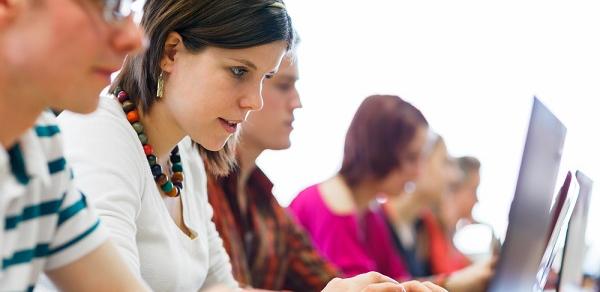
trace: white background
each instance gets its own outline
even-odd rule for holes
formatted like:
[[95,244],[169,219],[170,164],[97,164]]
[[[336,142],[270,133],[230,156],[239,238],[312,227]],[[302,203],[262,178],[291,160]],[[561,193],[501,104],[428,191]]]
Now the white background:
[[[338,1],[287,0],[287,6],[302,39],[299,51],[299,60],[301,79],[298,85],[304,106],[297,113],[291,148],[285,151],[267,152],[260,157],[259,164],[275,183],[275,195],[286,206],[301,189],[330,177],[337,171],[341,161],[344,135],[355,110],[364,97],[376,93],[396,94],[411,102],[423,111],[434,130],[443,135],[452,155],[474,155],[483,162],[482,179],[475,215],[479,220],[490,223],[501,234],[505,232],[508,211],[514,190],[533,95],[540,97],[569,128],[562,169],[582,170],[600,184],[600,119],[598,98],[600,94],[600,1]],[[600,246],[600,236],[596,222],[600,222],[600,198],[595,197],[592,204],[588,241],[596,246]]]

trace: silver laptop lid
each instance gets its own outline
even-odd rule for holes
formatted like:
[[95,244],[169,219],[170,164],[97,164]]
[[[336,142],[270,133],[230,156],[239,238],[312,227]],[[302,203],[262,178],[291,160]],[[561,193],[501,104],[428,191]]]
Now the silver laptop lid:
[[489,291],[495,292],[516,291],[531,291],[536,283],[536,274],[547,242],[550,219],[550,210],[559,167],[566,134],[566,127],[535,97],[516,187],[509,215],[509,221],[505,241],[502,247],[500,258],[496,269],[496,273],[490,284]]
[[[539,291],[543,291],[546,286],[548,278],[556,257],[563,248],[567,232],[567,228],[575,208],[580,191],[579,182],[575,179],[571,179],[571,172],[568,172],[567,178],[559,193],[557,207],[553,210],[552,215],[556,217],[551,222],[550,228],[552,232],[549,238],[547,246],[538,270],[537,279]],[[550,287],[555,287],[556,283],[550,283]]]
[[580,186],[579,195],[572,217],[569,223],[567,233],[560,273],[558,288],[558,292],[573,291],[580,287],[583,279],[583,274],[582,270],[585,253],[585,236],[587,227],[589,206],[590,204],[593,181],[580,171],[576,171],[576,178]]

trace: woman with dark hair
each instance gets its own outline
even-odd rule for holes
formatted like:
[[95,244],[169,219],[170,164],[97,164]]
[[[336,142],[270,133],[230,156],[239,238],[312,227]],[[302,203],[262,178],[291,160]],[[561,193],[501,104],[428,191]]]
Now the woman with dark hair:
[[406,183],[415,179],[420,171],[422,158],[421,153],[426,140],[428,123],[420,111],[397,96],[375,95],[365,99],[357,111],[346,135],[343,162],[341,169],[337,175],[326,181],[308,188],[301,192],[289,207],[310,234],[317,248],[345,274],[349,276],[373,270],[397,279],[405,279],[411,277],[401,259],[395,251],[384,221],[378,213],[372,209],[372,202],[379,196],[394,196],[403,192]]
[[65,136],[66,150],[74,169],[75,183],[87,196],[109,231],[130,269],[134,271],[156,291],[195,291],[216,284],[222,284],[233,288],[239,286],[232,276],[229,260],[211,218],[212,210],[207,200],[204,166],[198,151],[207,157],[208,164],[214,172],[227,172],[233,160],[229,145],[233,145],[239,124],[246,119],[248,112],[262,108],[261,89],[262,81],[275,73],[283,56],[295,41],[292,24],[283,3],[275,0],[193,0],[147,0],[141,24],[150,43],[144,52],[128,57],[108,93],[103,94],[98,111],[88,117],[65,111],[59,118]]

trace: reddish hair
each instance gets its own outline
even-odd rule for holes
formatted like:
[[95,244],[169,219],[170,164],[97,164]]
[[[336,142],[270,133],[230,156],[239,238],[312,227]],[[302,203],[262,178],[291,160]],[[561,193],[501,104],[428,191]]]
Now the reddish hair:
[[354,187],[365,179],[381,179],[387,175],[395,168],[401,166],[402,162],[400,158],[415,135],[418,128],[422,126],[428,126],[428,122],[420,111],[412,105],[397,96],[387,95],[374,95],[366,98],[359,107],[351,123],[346,136],[343,161],[340,173],[349,186]]

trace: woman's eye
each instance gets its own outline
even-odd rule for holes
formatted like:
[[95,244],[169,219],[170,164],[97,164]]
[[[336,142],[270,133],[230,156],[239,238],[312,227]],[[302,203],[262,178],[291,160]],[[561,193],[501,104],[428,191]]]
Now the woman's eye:
[[275,75],[273,74],[267,74],[266,76],[265,74],[265,79],[270,79]]
[[231,67],[230,69],[233,75],[237,78],[241,78],[248,72],[245,68],[241,67]]

